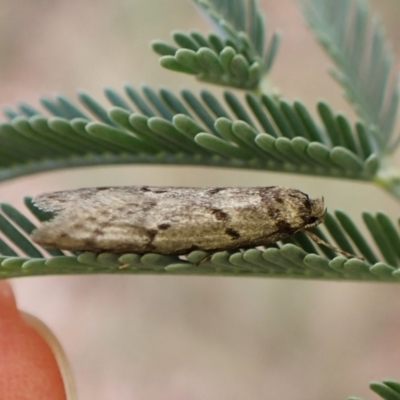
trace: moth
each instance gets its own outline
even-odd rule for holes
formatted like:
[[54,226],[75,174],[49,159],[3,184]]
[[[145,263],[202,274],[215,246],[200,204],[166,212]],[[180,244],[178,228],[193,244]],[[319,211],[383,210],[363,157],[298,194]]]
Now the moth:
[[41,194],[32,200],[36,207],[52,214],[52,219],[45,222],[32,233],[32,240],[43,247],[79,251],[123,253],[152,253],[184,255],[194,250],[215,251],[248,248],[277,242],[299,231],[306,230],[323,222],[325,211],[323,198],[310,199],[308,195],[298,190],[276,186],[262,187],[217,187],[213,188],[175,187],[126,186],[89,188]]

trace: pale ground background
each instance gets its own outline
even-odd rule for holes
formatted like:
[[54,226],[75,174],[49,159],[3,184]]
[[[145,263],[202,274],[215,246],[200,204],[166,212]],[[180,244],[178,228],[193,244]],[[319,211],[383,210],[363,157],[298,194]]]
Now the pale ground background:
[[[186,277],[97,276],[93,277],[44,277],[19,279],[12,282],[21,308],[41,318],[58,336],[72,364],[80,399],[120,399],[223,400],[256,399],[327,400],[344,399],[350,394],[376,398],[368,389],[368,381],[390,377],[400,379],[400,353],[398,345],[400,326],[400,285],[386,284],[292,281],[260,279]],[[22,99],[36,105],[39,95],[61,92],[74,98],[76,88],[84,88],[102,100],[102,86],[109,85],[119,89],[126,80],[137,86],[145,82],[154,86],[165,85],[174,89],[189,87],[197,90],[200,86],[190,77],[162,70],[149,47],[149,41],[156,38],[169,39],[170,30],[211,30],[189,1],[179,0],[56,0],[0,0],[0,105],[11,105]],[[194,168],[124,166],[80,169],[41,174],[1,184],[0,199],[20,206],[23,194],[36,194],[44,191],[102,185],[284,185],[297,187],[313,195],[324,195],[329,208],[345,208],[352,216],[358,216],[361,210],[387,210],[393,217],[398,215],[398,204],[385,193],[374,187],[364,184],[260,172]],[[283,44],[270,77],[288,99],[300,98],[311,107],[321,98],[328,99],[333,108],[353,115],[341,97],[341,91],[326,74],[329,60],[307,32],[294,1],[263,0],[262,4],[271,27],[278,28],[283,32]],[[392,0],[375,0],[372,7],[381,13],[396,54],[400,45],[400,3]]]

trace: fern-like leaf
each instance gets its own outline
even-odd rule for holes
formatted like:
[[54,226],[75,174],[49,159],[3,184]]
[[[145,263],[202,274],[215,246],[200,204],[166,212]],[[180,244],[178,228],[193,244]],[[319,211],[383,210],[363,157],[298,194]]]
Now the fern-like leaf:
[[321,121],[314,119],[304,105],[299,100],[292,104],[282,99],[278,100],[266,95],[259,97],[248,93],[243,101],[230,92],[224,92],[224,103],[207,91],[202,91],[200,97],[187,90],[182,90],[179,97],[165,88],[157,92],[145,85],[141,94],[130,86],[125,86],[126,98],[110,88],[106,88],[106,95],[110,102],[118,107],[107,109],[87,93],[80,93],[79,97],[85,108],[79,107],[63,96],[58,96],[54,99],[42,99],[43,106],[57,117],[47,117],[27,104],[19,104],[19,111],[7,110],[11,120],[0,124],[0,181],[20,175],[75,166],[124,163],[177,164],[250,168],[363,180],[373,180],[380,167],[380,161],[376,154],[377,149],[375,132],[359,122],[353,128],[343,114],[335,115],[326,102],[320,102],[317,108]]
[[399,102],[399,83],[398,76],[393,73],[393,58],[382,27],[378,17],[371,17],[366,0],[298,0],[302,8],[304,16],[315,36],[332,58],[337,68],[332,70],[332,74],[345,90],[345,95],[354,106],[360,117],[368,124],[375,126],[379,133],[377,144],[380,152],[393,152],[399,136],[394,133]]
[[[42,249],[32,243],[29,236],[36,227],[33,223],[9,204],[4,203],[0,205],[0,277],[5,278],[32,275],[88,273],[122,273],[193,274],[197,275],[212,274],[313,279],[361,280],[382,281],[400,281],[400,241],[399,230],[386,214],[380,213],[373,215],[367,212],[363,215],[366,226],[382,255],[377,255],[371,250],[367,240],[347,214],[341,211],[327,213],[324,225],[313,229],[314,234],[346,251],[363,257],[364,261],[357,258],[348,259],[337,255],[333,250],[322,245],[315,245],[304,232],[300,232],[279,243],[263,248],[248,249],[244,251],[222,251],[211,254],[201,251],[193,251],[185,257],[154,254],[119,254],[105,253],[97,254],[86,252],[74,255],[54,249]],[[30,198],[26,198],[25,203],[30,211],[41,221],[47,220],[50,216],[34,207]],[[381,256],[385,261],[379,261]]]
[[155,52],[162,56],[160,60],[161,65],[168,69],[194,75],[200,80],[215,84],[245,89],[256,89],[265,73],[270,70],[277,52],[279,41],[279,35],[276,31],[272,36],[269,45],[265,47],[265,25],[263,16],[258,8],[255,0],[235,0],[228,2],[201,0],[195,0],[195,2],[213,23],[219,34],[212,33],[206,37],[197,31],[193,31],[187,34],[176,30],[172,35],[176,45],[171,45],[162,41],[154,41],[151,46]]

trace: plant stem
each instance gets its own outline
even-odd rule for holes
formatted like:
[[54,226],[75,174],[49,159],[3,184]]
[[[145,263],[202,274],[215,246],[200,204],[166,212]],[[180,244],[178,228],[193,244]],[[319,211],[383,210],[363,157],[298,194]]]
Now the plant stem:
[[382,167],[376,176],[373,181],[380,186],[393,195],[396,199],[400,201],[400,170],[394,167],[392,162],[392,158],[385,158],[381,160]]

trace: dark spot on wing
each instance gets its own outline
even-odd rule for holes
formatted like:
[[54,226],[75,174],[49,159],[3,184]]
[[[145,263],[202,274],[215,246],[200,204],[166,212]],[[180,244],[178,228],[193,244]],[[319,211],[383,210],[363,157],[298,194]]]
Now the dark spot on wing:
[[144,252],[142,252],[142,254],[145,253],[155,252],[156,248],[153,244],[149,243],[147,245],[146,243],[146,248]]
[[278,192],[273,195],[273,199],[278,203],[282,204],[284,201],[279,192]]
[[150,244],[154,239],[158,232],[157,230],[153,229],[148,229],[147,228],[146,233],[149,239]]
[[223,188],[219,188],[218,187],[210,189],[206,192],[211,195],[212,195],[217,193],[225,189]]
[[222,210],[220,209],[214,208],[216,209],[211,209],[211,212],[217,220],[226,220],[228,218],[228,214]]
[[311,212],[312,205],[311,201],[308,195],[300,191],[296,191],[295,193],[289,193],[289,196],[293,198],[296,206],[299,211],[299,212],[303,212],[307,214],[307,215]]
[[310,199],[308,195],[304,194],[305,195],[304,202],[304,206],[308,209],[306,210],[311,210],[311,205],[312,207]]
[[95,248],[95,240],[92,238],[86,238],[88,239],[84,240],[84,248],[88,249],[89,250]]
[[[50,193],[43,195],[44,198],[52,199],[56,199],[61,202],[65,202],[67,200],[63,198],[59,198],[60,194],[60,192],[52,192],[54,193]],[[42,197],[43,196],[41,195],[38,197]]]
[[240,238],[240,233],[235,230],[236,229],[230,228],[226,228],[225,231],[226,234],[231,237],[232,240],[236,240],[236,239]]
[[273,197],[276,195],[280,196],[281,194],[282,189],[278,187],[274,186],[270,186],[268,187],[262,187],[258,188],[258,193],[261,199],[262,203],[266,204],[264,205],[270,204],[274,201]]
[[165,230],[171,227],[172,226],[168,223],[162,223],[158,225],[158,229],[163,230]]
[[293,227],[287,222],[283,220],[279,220],[277,221],[276,222],[276,226],[279,232],[284,233],[285,233],[288,235],[290,235],[296,231],[297,230]]
[[153,241],[158,232],[157,230],[153,229],[147,229],[144,231],[148,239],[148,241],[145,246],[145,252],[151,252],[155,251],[155,246],[153,245]]

